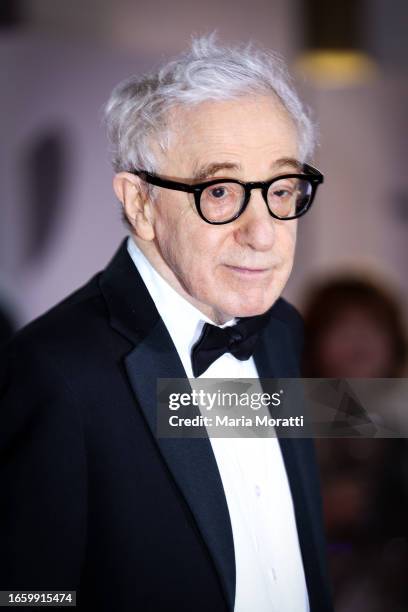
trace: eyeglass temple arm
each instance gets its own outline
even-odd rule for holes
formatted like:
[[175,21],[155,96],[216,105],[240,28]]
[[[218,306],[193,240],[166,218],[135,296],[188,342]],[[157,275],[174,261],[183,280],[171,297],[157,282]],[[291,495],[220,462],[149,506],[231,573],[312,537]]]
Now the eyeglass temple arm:
[[319,182],[322,183],[324,182],[324,175],[318,170],[312,166],[308,164],[304,163],[303,166],[305,172],[311,174],[317,178],[315,179],[319,179]]

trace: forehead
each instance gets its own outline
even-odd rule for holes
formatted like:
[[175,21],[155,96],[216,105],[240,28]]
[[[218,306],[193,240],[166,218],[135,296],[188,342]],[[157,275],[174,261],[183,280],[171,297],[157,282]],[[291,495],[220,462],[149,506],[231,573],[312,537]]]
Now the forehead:
[[275,160],[284,157],[298,157],[298,142],[297,131],[292,119],[278,100],[271,96],[257,96],[253,95],[225,101],[206,101],[190,108],[180,107],[173,110],[169,120],[170,146],[165,162],[166,166],[180,167],[180,171],[189,172],[202,163],[207,163],[229,161],[237,163],[241,166],[264,163],[270,166]]

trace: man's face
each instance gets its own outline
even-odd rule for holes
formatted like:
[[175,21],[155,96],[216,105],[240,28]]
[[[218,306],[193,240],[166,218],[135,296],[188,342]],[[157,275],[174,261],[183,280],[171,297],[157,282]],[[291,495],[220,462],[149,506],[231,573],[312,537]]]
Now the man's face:
[[[212,320],[221,323],[233,317],[243,317],[261,314],[271,307],[283,290],[292,268],[296,238],[297,220],[279,221],[270,216],[260,190],[252,191],[250,201],[244,213],[233,222],[223,225],[211,225],[200,219],[191,194],[156,187],[158,195],[151,208],[151,221],[155,235],[145,252],[158,271],[172,286]],[[264,181],[279,175],[299,171],[294,165],[299,156],[296,130],[289,116],[273,98],[265,96],[248,97],[232,101],[208,101],[189,110],[181,109],[173,113],[171,126],[175,135],[158,174],[174,180],[187,181],[197,176],[197,182],[217,177],[238,179],[244,181]],[[217,167],[207,172],[205,168],[216,163]]]

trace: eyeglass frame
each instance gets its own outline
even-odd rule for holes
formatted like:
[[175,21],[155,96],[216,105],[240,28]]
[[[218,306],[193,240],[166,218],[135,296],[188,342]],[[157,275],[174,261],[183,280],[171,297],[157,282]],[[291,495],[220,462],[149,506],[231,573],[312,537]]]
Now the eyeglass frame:
[[[315,197],[318,186],[324,182],[324,175],[318,170],[305,162],[302,166],[304,173],[291,173],[277,176],[268,181],[244,182],[237,179],[229,179],[215,178],[207,181],[191,184],[166,179],[143,170],[133,169],[128,172],[136,175],[149,184],[170,189],[194,194],[194,200],[197,211],[200,217],[206,222],[212,225],[222,225],[232,222],[242,215],[249,203],[252,189],[261,189],[268,211],[273,218],[284,221],[296,219],[302,216],[310,209]],[[312,190],[308,205],[298,214],[287,217],[280,217],[271,211],[267,198],[267,194],[271,185],[278,180],[293,178],[306,179],[310,182]],[[219,183],[233,183],[241,185],[244,189],[244,195],[243,202],[239,210],[231,219],[224,221],[210,221],[203,214],[201,208],[201,194],[206,188]]]

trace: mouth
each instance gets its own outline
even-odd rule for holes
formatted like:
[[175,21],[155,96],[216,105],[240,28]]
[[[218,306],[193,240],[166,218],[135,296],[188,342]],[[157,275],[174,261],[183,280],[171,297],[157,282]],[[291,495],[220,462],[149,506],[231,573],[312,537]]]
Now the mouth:
[[229,270],[238,275],[249,278],[254,277],[260,277],[265,275],[270,272],[270,268],[260,268],[244,267],[228,265],[226,263],[226,266]]

